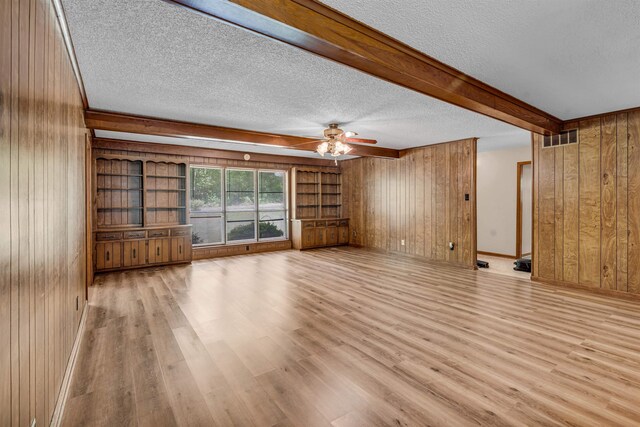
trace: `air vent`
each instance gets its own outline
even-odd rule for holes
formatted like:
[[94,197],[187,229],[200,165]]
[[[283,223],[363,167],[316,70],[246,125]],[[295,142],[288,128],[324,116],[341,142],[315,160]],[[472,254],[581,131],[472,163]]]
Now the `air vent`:
[[548,135],[544,136],[543,147],[554,147],[577,143],[578,141],[578,131],[579,130],[575,129],[568,130],[562,131],[558,134],[552,135]]

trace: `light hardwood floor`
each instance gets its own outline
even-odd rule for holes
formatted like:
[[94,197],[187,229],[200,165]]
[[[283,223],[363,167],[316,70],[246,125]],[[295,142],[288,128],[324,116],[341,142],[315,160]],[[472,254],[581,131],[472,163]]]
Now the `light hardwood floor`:
[[91,290],[87,325],[63,422],[65,426],[186,425],[343,426],[404,425],[638,425],[640,418],[640,303],[537,284],[510,277],[426,264],[415,259],[350,248],[335,248],[304,252],[286,251],[195,262],[191,265],[101,275]]
[[526,280],[530,280],[531,276],[530,272],[517,271],[513,269],[514,267],[515,258],[511,259],[503,257],[491,256],[490,255],[478,254],[477,259],[489,262],[489,268],[484,268],[477,270],[482,273],[492,273],[505,275]]

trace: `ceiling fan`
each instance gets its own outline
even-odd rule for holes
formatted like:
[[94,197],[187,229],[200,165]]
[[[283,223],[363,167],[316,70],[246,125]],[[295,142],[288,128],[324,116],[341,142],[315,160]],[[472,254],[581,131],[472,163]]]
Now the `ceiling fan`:
[[322,156],[328,153],[333,157],[336,158],[336,165],[337,163],[337,157],[348,154],[353,148],[348,143],[365,144],[375,144],[378,142],[372,139],[354,138],[358,134],[347,130],[346,132],[339,128],[337,123],[331,123],[328,128],[323,131],[324,138],[304,144],[305,146],[319,142],[321,143],[316,147],[316,152]]

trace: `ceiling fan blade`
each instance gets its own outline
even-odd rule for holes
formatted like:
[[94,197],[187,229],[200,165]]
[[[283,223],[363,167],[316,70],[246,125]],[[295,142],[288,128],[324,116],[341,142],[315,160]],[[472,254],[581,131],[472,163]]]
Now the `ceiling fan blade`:
[[310,144],[315,144],[317,145],[325,141],[324,139],[320,139],[316,140],[312,140],[304,142],[297,144],[291,145],[285,148],[298,148],[302,146],[306,146]]
[[344,141],[346,143],[366,144],[376,144],[377,140],[372,139],[356,138],[345,138]]
[[291,149],[310,150],[314,150],[325,140],[319,140],[317,141],[312,141],[301,144],[297,144],[297,145],[286,147]]

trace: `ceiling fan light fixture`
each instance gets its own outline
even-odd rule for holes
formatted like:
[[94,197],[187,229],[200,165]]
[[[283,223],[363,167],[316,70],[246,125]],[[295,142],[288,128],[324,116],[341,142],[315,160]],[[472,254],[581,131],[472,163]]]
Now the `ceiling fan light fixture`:
[[322,156],[329,150],[329,143],[326,141],[317,146],[316,152]]

